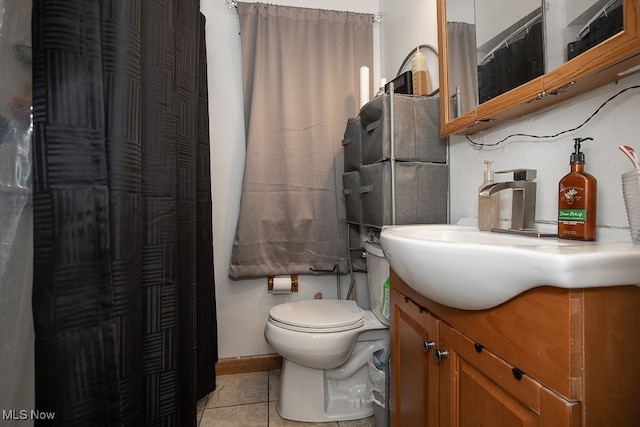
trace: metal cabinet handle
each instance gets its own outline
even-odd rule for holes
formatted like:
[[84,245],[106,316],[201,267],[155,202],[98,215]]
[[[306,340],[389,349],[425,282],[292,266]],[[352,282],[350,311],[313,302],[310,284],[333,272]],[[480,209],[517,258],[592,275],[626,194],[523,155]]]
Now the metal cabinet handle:
[[447,350],[440,350],[436,348],[433,349],[433,354],[436,361],[439,362],[440,362],[445,359],[449,358],[449,354]]
[[422,340],[421,344],[424,352],[428,352],[431,349],[435,349],[435,343],[432,341],[428,341]]

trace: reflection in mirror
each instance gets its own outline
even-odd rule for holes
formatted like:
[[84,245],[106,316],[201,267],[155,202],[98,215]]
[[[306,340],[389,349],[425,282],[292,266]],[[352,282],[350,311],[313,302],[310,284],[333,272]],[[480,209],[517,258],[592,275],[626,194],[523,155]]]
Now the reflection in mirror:
[[448,116],[452,119],[475,109],[478,104],[477,51],[475,20],[475,7],[474,0],[448,0],[446,4],[447,53],[448,93],[452,102]]
[[567,61],[593,47],[623,30],[623,13],[622,0],[565,0],[554,7],[548,7],[545,13],[547,49],[547,72],[563,64]]
[[478,104],[491,99],[543,74],[544,74],[544,48],[542,26],[542,11],[540,0],[522,0],[514,2],[509,0],[447,0],[446,8],[447,22],[447,56],[449,75],[449,92],[452,96],[452,117],[456,117],[474,109]]
[[[622,70],[635,70],[639,56],[640,22],[640,3],[635,0],[437,0],[440,50],[443,55],[440,72],[443,115],[443,135],[476,131],[485,129],[519,114],[553,104],[552,99],[564,99],[618,78]],[[550,94],[566,94],[561,97],[545,97]],[[542,103],[531,102],[544,98]]]
[[544,74],[544,51],[542,13],[539,0],[502,1],[492,0],[477,0],[477,6],[482,3],[483,7],[476,7],[476,29],[478,49],[478,89],[479,103],[485,102],[518,86]]

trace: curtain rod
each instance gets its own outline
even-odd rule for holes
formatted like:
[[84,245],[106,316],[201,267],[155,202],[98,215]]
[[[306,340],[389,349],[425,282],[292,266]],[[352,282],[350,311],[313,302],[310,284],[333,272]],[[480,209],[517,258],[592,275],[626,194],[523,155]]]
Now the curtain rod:
[[608,11],[618,0],[611,0],[590,19],[577,34],[577,39],[581,39],[588,34],[590,30],[590,26],[592,23],[603,15],[608,17]]
[[503,46],[508,47],[510,42],[519,34],[524,30],[528,33],[531,26],[541,21],[542,17],[541,13],[535,16],[515,31],[509,35],[497,45],[486,55],[481,59],[481,64],[484,64],[487,60],[493,56],[495,52],[499,50]]
[[[228,10],[237,9],[238,4],[237,0],[226,0],[226,7]],[[372,15],[372,21],[375,23],[381,23],[382,21],[382,13],[380,12],[376,12],[376,13]]]

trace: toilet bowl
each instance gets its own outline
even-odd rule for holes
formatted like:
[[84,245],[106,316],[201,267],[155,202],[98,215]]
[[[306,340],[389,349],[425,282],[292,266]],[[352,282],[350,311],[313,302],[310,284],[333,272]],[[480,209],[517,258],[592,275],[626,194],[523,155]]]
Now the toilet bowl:
[[369,309],[362,309],[353,300],[309,300],[285,303],[272,307],[265,328],[264,335],[267,342],[283,359],[280,380],[280,391],[276,407],[281,418],[306,422],[323,422],[359,419],[373,415],[374,409],[373,404],[366,401],[365,392],[368,377],[369,361],[373,353],[388,346],[388,288],[387,283],[389,268],[379,245],[365,244],[367,256],[367,281]]

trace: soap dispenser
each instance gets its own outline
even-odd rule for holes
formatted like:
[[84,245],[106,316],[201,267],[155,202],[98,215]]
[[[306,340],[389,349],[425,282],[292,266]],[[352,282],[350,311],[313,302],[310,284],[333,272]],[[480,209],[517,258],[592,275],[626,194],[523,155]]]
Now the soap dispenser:
[[420,51],[419,47],[418,47],[415,54],[413,55],[411,63],[412,80],[413,88],[413,95],[428,95],[429,91],[428,84],[427,65],[426,58]]
[[597,179],[584,171],[585,161],[585,156],[581,149],[581,143],[592,138],[574,138],[574,152],[570,157],[570,165],[571,171],[559,181],[558,208],[558,238],[591,241],[596,239],[596,217]]
[[[489,231],[494,228],[499,228],[500,222],[500,194],[496,193],[491,195],[478,195],[478,228],[482,231]],[[489,160],[485,160],[486,169],[484,172],[484,181],[479,189],[479,193],[485,187],[495,182],[494,170],[492,168],[493,161]]]

